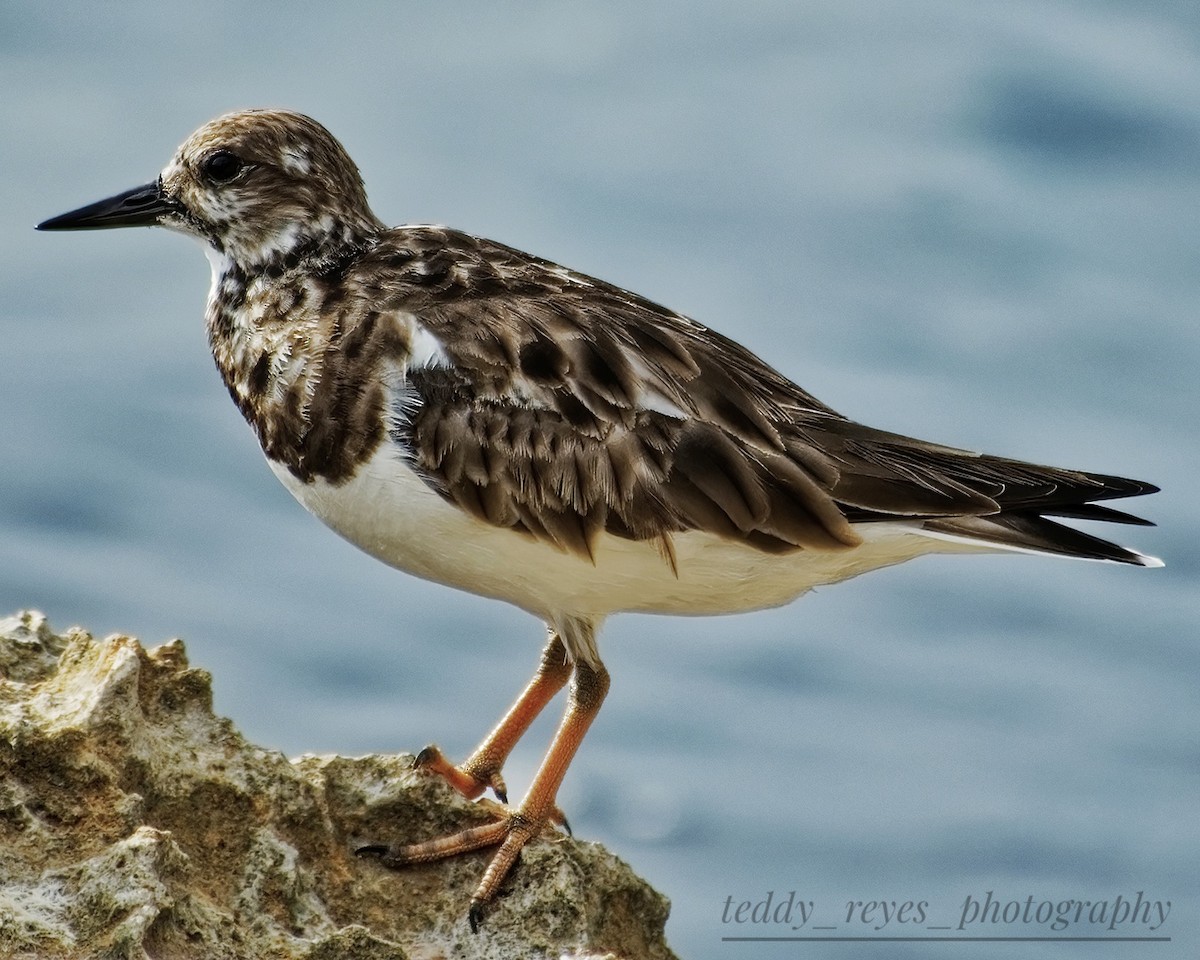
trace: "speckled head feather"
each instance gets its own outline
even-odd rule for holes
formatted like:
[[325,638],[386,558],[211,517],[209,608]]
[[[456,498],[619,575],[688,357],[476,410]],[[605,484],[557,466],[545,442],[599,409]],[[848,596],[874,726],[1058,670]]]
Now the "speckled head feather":
[[177,206],[178,216],[164,224],[198,236],[243,270],[270,269],[274,263],[302,252],[329,256],[344,246],[362,245],[385,228],[370,210],[360,173],[339,142],[319,123],[301,114],[275,110],[251,110],[226,114],[202,126],[181,145],[159,179],[163,193]]

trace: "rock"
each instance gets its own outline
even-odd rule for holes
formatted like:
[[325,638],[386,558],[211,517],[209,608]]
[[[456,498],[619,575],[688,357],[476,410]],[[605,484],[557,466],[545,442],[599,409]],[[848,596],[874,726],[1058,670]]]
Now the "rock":
[[480,933],[472,935],[465,916],[470,895],[484,868],[486,853],[463,856],[438,864],[393,871],[353,856],[356,843],[393,837],[421,839],[489,820],[489,803],[469,803],[434,778],[411,770],[412,756],[304,756],[294,760],[248,743],[228,720],[212,715],[210,675],[190,667],[179,639],[147,651],[131,636],[95,639],[80,628],[56,636],[40,613],[25,613],[0,621],[0,956],[8,958],[295,958],[299,960],[560,957],[671,958],[663,937],[668,902],[600,846],[554,835],[529,844],[503,898],[493,906]]

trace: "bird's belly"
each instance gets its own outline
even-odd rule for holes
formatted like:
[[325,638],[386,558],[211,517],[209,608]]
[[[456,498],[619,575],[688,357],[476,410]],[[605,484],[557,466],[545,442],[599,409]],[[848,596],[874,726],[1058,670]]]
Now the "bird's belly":
[[488,525],[443,499],[406,464],[384,448],[348,481],[335,486],[321,479],[304,484],[279,463],[269,461],[278,478],[306,508],[343,537],[382,561],[411,574],[476,594],[505,600],[547,620],[563,614],[593,618],[621,611],[694,615],[731,613],[782,605],[817,585],[832,583],[930,552],[956,549],[956,545],[922,536],[914,526],[898,523],[863,525],[864,545],[839,551],[804,550],[782,555],[768,553],[697,530],[674,535],[675,570],[654,544],[604,535],[596,546],[594,562],[512,530]]

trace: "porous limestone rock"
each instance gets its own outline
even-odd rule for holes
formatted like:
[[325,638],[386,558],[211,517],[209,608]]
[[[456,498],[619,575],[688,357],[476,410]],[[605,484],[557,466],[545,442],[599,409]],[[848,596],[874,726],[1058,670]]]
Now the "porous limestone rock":
[[178,639],[148,651],[130,636],[96,639],[79,628],[57,636],[40,613],[25,613],[0,621],[0,956],[7,958],[164,958],[294,958],[298,960],[577,957],[671,958],[663,937],[668,902],[600,846],[557,837],[533,842],[478,935],[469,931],[465,908],[484,867],[484,853],[394,872],[353,856],[355,843],[384,837],[425,838],[489,820],[488,804],[467,802],[434,778],[411,771],[412,756],[304,756],[294,761],[246,742],[228,720],[212,715],[210,675],[190,666]]

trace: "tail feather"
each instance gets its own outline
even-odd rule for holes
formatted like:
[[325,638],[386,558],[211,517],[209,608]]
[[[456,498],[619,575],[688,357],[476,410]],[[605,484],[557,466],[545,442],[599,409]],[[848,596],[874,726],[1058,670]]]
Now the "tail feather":
[[831,491],[852,523],[884,522],[904,517],[927,535],[977,547],[1057,555],[1146,566],[1162,566],[1157,559],[1055,521],[1059,519],[1154,525],[1146,520],[1098,502],[1153,494],[1159,489],[1151,483],[1113,475],[1060,468],[948,448],[855,425],[843,425],[846,436],[838,449],[842,473]]
[[1154,522],[1119,510],[1095,504],[1088,503],[1070,506],[1047,508],[1040,511],[1043,516],[1051,516],[1072,519],[1092,520],[1142,526],[1155,526]]
[[[1154,567],[1163,566],[1159,559],[1064,525],[1033,512],[1006,512],[984,517],[941,518],[925,520],[922,525],[925,531],[955,540],[986,544],[1003,549]],[[1123,519],[1116,522],[1147,524],[1142,520],[1119,512],[1095,508],[1103,513],[1098,515],[1087,505],[1081,505],[1066,515],[1086,514],[1085,519],[1114,519],[1103,514],[1118,513]]]

